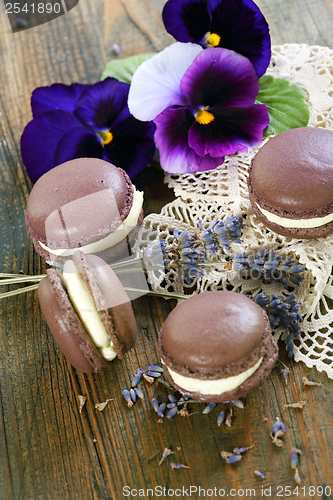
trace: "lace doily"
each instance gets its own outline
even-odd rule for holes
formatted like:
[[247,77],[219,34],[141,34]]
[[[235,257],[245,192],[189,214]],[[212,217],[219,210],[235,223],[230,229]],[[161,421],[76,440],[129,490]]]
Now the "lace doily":
[[[173,229],[195,233],[198,221],[202,220],[204,227],[210,226],[217,220],[223,220],[234,215],[246,215],[241,245],[233,243],[223,256],[247,253],[253,254],[261,249],[274,250],[281,255],[291,257],[301,263],[306,269],[301,285],[293,289],[298,301],[302,303],[301,313],[303,317],[301,340],[294,352],[294,360],[303,362],[309,367],[315,367],[320,371],[325,371],[329,377],[333,379],[333,280],[332,271],[333,235],[313,240],[300,240],[288,238],[267,230],[252,212],[247,189],[247,176],[249,164],[256,150],[252,150],[249,154],[240,153],[227,157],[223,165],[211,171],[185,175],[165,174],[165,182],[175,190],[176,200],[163,208],[160,214],[152,214],[145,218],[137,243],[137,247],[147,247],[154,238],[166,239],[167,252],[174,244]],[[293,44],[272,47],[271,64],[267,72],[275,77],[287,79],[302,88],[305,92],[310,111],[309,126],[333,129],[333,50],[324,47]],[[154,289],[186,296],[208,290],[234,290],[241,293],[257,293],[261,291],[265,293],[279,295],[287,293],[279,283],[265,284],[258,280],[250,279],[245,280],[237,271],[225,271],[221,265],[208,267],[203,278],[195,278],[191,285],[185,285],[181,270],[157,271],[149,272],[149,279]],[[287,334],[280,328],[273,332],[276,338]]]

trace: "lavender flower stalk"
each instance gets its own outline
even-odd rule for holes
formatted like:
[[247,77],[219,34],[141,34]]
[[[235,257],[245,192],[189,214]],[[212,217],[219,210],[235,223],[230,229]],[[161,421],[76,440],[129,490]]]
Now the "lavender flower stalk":
[[289,334],[285,340],[286,347],[289,357],[293,357],[295,339],[299,339],[301,330],[300,324],[303,320],[299,312],[302,303],[296,303],[296,298],[294,294],[289,295],[288,297],[280,296],[276,297],[273,293],[270,297],[264,293],[260,293],[254,297],[254,301],[264,309],[265,309],[269,318],[272,328],[275,328],[281,326],[289,332]]
[[246,272],[250,274],[253,279],[262,279],[268,283],[272,283],[277,281],[284,283],[284,288],[288,288],[290,286],[297,286],[302,282],[304,278],[302,274],[305,270],[299,262],[295,262],[291,257],[287,258],[276,254],[276,252],[272,250],[263,250],[253,255],[242,254],[234,257],[233,262],[233,269]]

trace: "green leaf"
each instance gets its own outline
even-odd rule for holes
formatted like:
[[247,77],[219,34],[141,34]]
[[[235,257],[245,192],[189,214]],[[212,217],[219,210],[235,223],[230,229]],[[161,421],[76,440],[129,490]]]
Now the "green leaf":
[[281,79],[276,79],[269,75],[264,75],[259,80],[259,91],[255,102],[258,104],[266,104],[269,114],[269,124],[265,131],[264,135],[278,134],[289,129],[303,127],[308,124],[309,116],[309,109],[305,101],[305,94],[303,90],[296,85],[292,84],[287,80]]
[[114,59],[109,62],[106,66],[103,72],[101,80],[103,80],[108,77],[113,77],[123,82],[131,83],[132,78],[134,73],[141,63],[151,58],[156,53],[147,53],[143,54],[136,55],[121,59]]

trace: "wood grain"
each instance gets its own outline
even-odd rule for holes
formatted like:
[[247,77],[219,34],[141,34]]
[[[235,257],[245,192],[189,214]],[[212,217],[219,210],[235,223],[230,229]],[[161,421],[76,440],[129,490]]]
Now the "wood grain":
[[[332,450],[333,428],[332,406],[333,384],[326,375],[289,361],[282,347],[280,359],[292,369],[286,385],[278,363],[267,381],[248,396],[243,410],[233,407],[234,414],[232,427],[216,425],[218,411],[230,405],[221,405],[208,415],[202,415],[202,404],[191,404],[193,415],[160,422],[149,401],[154,397],[164,401],[169,391],[161,384],[140,382],[145,398],[129,409],[122,395],[123,389],[128,387],[137,367],[157,363],[157,334],[175,302],[144,296],[133,302],[139,333],[138,343],[123,362],[115,361],[100,375],[85,375],[77,372],[67,364],[56,346],[40,312],[36,292],[1,301],[0,313],[0,500],[104,500],[125,498],[124,485],[136,491],[156,488],[179,489],[195,486],[205,489],[244,490],[243,498],[250,497],[250,489],[255,489],[256,497],[263,498],[262,489],[272,487],[272,498],[277,498],[277,486],[294,488],[293,472],[288,465],[292,446],[302,449],[299,468],[303,486],[333,486],[332,474],[333,454]],[[2,272],[42,273],[46,268],[34,251],[24,224],[24,209],[31,186],[20,157],[20,137],[26,123],[31,119],[30,96],[34,88],[56,82],[93,83],[99,79],[107,61],[116,57],[111,49],[116,42],[121,48],[120,57],[162,49],[174,40],[165,32],[161,18],[162,0],[82,0],[66,15],[40,27],[12,34],[3,6],[0,2],[0,60],[1,76],[0,99],[0,259]],[[333,0],[257,0],[269,22],[273,44],[302,43],[333,46]],[[146,191],[145,214],[157,211],[174,197],[163,181],[163,173],[148,168],[137,180],[138,186]],[[219,455],[222,450],[231,451],[235,446],[253,446],[238,464],[228,466]],[[288,426],[282,449],[271,443],[270,433],[277,416]],[[286,403],[305,400],[307,405],[301,410],[285,407]],[[302,384],[302,376],[321,382],[322,386],[307,387]],[[158,466],[164,447],[171,448],[175,453]],[[171,470],[170,461],[186,464],[190,469]],[[101,413],[96,409],[95,404],[110,398],[110,402]],[[83,410],[79,413],[78,394],[88,397]],[[310,498],[307,488],[305,495],[290,494],[289,499]],[[256,477],[253,470],[261,470],[265,475],[263,481]],[[201,498],[197,492],[191,498]],[[133,491],[129,498],[137,497]]]

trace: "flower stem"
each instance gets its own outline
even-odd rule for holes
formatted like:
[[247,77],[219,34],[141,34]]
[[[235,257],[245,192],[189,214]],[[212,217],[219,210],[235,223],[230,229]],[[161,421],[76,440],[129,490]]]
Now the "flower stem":
[[32,285],[18,289],[6,292],[0,294],[0,299],[5,298],[12,296],[19,295],[17,294],[25,293],[29,291],[37,290],[39,285],[37,284],[33,284],[35,285]]
[[[184,296],[172,293],[168,293],[151,290],[142,289],[133,287],[128,287],[124,286],[125,291],[130,292],[140,293],[155,296],[159,296],[167,298],[173,298],[178,300],[182,300],[185,298]],[[35,281],[39,282],[47,275],[25,276],[20,276],[20,278],[16,277],[19,275],[13,278],[0,280],[0,285],[6,285],[18,283],[22,283],[28,281]],[[0,299],[9,297],[24,293],[38,289],[39,283],[6,292],[0,293]],[[0,274],[0,277],[4,275]]]
[[[31,276],[21,275],[8,275],[6,276],[12,276],[7,278],[9,279],[0,279],[0,285],[8,285],[17,283],[32,282],[38,282],[42,280],[46,275],[46,274],[42,275]],[[0,274],[0,278],[2,278],[3,274]]]

